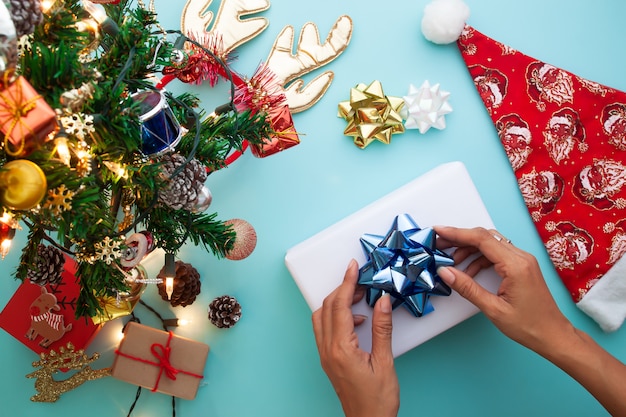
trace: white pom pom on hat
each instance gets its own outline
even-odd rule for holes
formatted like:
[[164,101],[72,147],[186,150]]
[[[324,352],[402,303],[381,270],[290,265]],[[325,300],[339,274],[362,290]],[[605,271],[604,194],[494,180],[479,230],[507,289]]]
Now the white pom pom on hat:
[[434,0],[425,6],[421,26],[422,32],[426,39],[437,44],[448,44],[457,41],[463,30],[470,13],[468,5],[462,0]]

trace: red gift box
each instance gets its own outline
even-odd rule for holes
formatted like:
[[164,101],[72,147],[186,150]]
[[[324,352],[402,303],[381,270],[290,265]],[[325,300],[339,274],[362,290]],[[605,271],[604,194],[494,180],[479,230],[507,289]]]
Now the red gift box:
[[268,115],[271,127],[275,133],[268,138],[261,144],[255,145],[251,147],[253,155],[260,158],[266,157],[300,144],[300,140],[297,132],[294,126],[292,115],[287,104],[271,110]]
[[47,140],[48,135],[58,129],[55,112],[30,84],[24,77],[20,76],[13,82],[0,89],[0,131],[5,134],[4,143],[5,152],[9,155],[19,157],[27,155]]
[[25,280],[19,287],[0,314],[0,326],[16,339],[38,354],[52,349],[56,351],[65,346],[70,342],[78,349],[85,349],[101,328],[89,319],[75,317],[76,304],[80,289],[75,274],[77,265],[73,259],[66,257],[64,268],[60,281],[56,284],[38,285]]

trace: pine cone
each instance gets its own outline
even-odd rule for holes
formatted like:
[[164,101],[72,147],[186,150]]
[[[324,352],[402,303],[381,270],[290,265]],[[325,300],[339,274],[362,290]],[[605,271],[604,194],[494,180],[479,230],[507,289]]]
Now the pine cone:
[[190,264],[179,261],[175,261],[176,275],[174,278],[173,292],[169,301],[165,287],[165,268],[164,266],[156,277],[162,279],[163,283],[157,284],[159,293],[163,300],[168,301],[173,307],[180,306],[184,307],[192,304],[196,299],[196,297],[201,291],[200,273]]
[[16,31],[18,38],[24,35],[30,34],[34,32],[36,26],[42,23],[43,19],[43,14],[41,8],[41,0],[4,0],[5,3],[11,15]]
[[[189,210],[193,210],[207,177],[207,173],[205,168],[197,159],[191,159],[179,174],[170,179],[168,186],[159,194],[159,201],[173,209],[177,210],[182,209]],[[161,157],[162,167],[164,175],[169,178],[176,169],[185,163],[186,158],[179,154],[166,154]]]
[[241,307],[235,298],[227,295],[226,295],[215,298],[210,304],[208,310],[208,317],[212,324],[220,328],[229,328],[235,325],[239,320],[241,316]]
[[54,284],[58,283],[61,279],[64,268],[65,259],[61,251],[53,246],[47,246],[39,243],[37,250],[37,255],[35,259],[35,265],[27,271],[27,278],[32,282],[39,285]]

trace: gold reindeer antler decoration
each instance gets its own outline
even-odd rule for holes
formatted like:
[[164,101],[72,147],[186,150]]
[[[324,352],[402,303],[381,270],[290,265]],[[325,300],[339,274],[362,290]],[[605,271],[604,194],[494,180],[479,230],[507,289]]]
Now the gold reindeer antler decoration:
[[313,23],[307,23],[302,27],[295,56],[292,52],[294,39],[294,27],[286,26],[278,36],[267,60],[267,66],[277,75],[280,84],[284,86],[288,104],[292,113],[304,111],[314,105],[328,89],[334,77],[333,71],[326,71],[312,80],[307,86],[303,88],[304,82],[300,77],[305,74],[323,66],[333,60],[345,50],[349,43],[352,32],[352,21],[349,16],[344,15],[337,20],[331,30],[325,42],[321,45],[318,29]]
[[[326,71],[312,80],[305,86],[301,76],[327,64],[340,55],[347,47],[351,39],[353,23],[349,16],[344,15],[337,19],[324,43],[320,43],[320,39],[317,27],[314,23],[306,23],[302,29],[295,54],[292,53],[294,42],[294,27],[286,26],[277,37],[267,59],[267,67],[276,75],[278,82],[284,89],[289,108],[292,113],[304,111],[319,101],[329,87],[334,77],[333,71]],[[213,23],[213,13],[207,10],[213,0],[187,0],[181,18],[181,26],[183,33],[199,35],[212,33],[221,36],[225,53],[259,35],[269,24],[267,19],[259,17],[242,19],[243,16],[267,10],[270,5],[269,0],[222,0],[217,16]]]
[[204,0],[200,1],[188,0],[181,15],[181,29],[183,33],[190,34],[198,33],[198,34],[214,32],[219,34],[222,38],[223,46],[226,51],[231,51],[235,48],[260,34],[269,24],[268,19],[261,17],[242,19],[243,16],[264,11],[270,8],[270,0],[250,0],[222,1],[216,18],[212,26],[213,14],[208,8],[214,0]]
[[[95,353],[89,358],[82,349],[77,351],[71,343],[67,343],[67,347],[61,347],[58,353],[51,349],[49,353],[41,352],[39,361],[33,362],[32,366],[39,369],[27,375],[26,378],[36,378],[35,384],[35,388],[39,393],[31,397],[31,401],[36,402],[56,402],[63,393],[70,391],[87,381],[109,376],[111,372],[110,368],[106,368],[95,370],[88,365],[99,358],[99,354]],[[80,370],[64,380],[55,380],[52,376],[61,370]]]

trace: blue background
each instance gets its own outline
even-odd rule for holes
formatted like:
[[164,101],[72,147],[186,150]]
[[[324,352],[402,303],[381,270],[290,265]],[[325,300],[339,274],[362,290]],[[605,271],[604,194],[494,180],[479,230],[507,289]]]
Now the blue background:
[[[155,287],[149,287],[143,298],[165,316],[192,319],[191,325],[177,329],[176,333],[211,345],[204,381],[194,401],[177,400],[177,417],[210,416],[334,417],[342,415],[340,404],[319,363],[310,322],[310,311],[283,263],[285,250],[443,162],[460,160],[466,165],[498,229],[518,246],[536,255],[555,299],[569,319],[622,361],[626,358],[626,328],[607,334],[575,307],[552,267],[525,208],[514,177],[491,122],[473,86],[456,46],[436,46],[423,39],[419,26],[425,1],[323,0],[312,2],[273,0],[270,10],[261,14],[271,20],[267,31],[240,48],[233,69],[248,76],[267,56],[277,34],[288,23],[298,30],[307,21],[316,22],[323,40],[339,15],[347,14],[355,21],[352,42],[343,55],[327,67],[336,73],[332,87],[316,106],[293,117],[303,143],[282,153],[259,160],[248,152],[230,167],[211,176],[207,183],[214,196],[211,208],[224,220],[241,217],[252,223],[258,234],[258,246],[250,257],[241,261],[219,260],[190,245],[178,255],[196,267],[202,275],[202,293],[192,306],[173,309],[157,297]],[[401,388],[401,416],[601,416],[607,414],[585,390],[552,364],[501,335],[481,313],[396,359]],[[471,8],[470,24],[484,33],[527,54],[598,82],[626,91],[623,45],[626,3],[620,1],[536,0],[505,2],[497,0],[466,1]],[[451,92],[452,113],[446,117],[448,128],[422,135],[413,130],[394,137],[390,145],[375,143],[361,151],[342,133],[346,122],[336,117],[337,102],[348,99],[351,86],[380,79],[387,95],[406,95],[410,82],[418,86],[426,79]],[[106,417],[125,416],[135,396],[135,386],[110,378],[90,382],[65,395],[55,404],[30,403],[29,397],[35,393],[32,380],[25,378],[37,356],[6,333],[0,331],[1,416],[79,416]],[[206,320],[206,307],[214,297],[225,294],[236,296],[243,308],[243,318],[229,330],[217,329]],[[12,277],[27,231],[20,231],[10,254],[1,264],[0,307],[7,303],[19,284]],[[102,353],[96,367],[110,367],[121,320],[107,324],[87,351]],[[170,397],[144,391],[132,416],[171,416]],[[165,28],[179,29],[184,0],[156,0],[156,11]],[[227,100],[227,86],[223,83],[215,90],[206,85],[196,88],[208,110]],[[144,323],[157,327],[159,323],[141,306],[135,310]],[[152,275],[162,266],[162,258],[151,258],[146,265]],[[168,89],[178,92],[190,87],[174,82]]]

